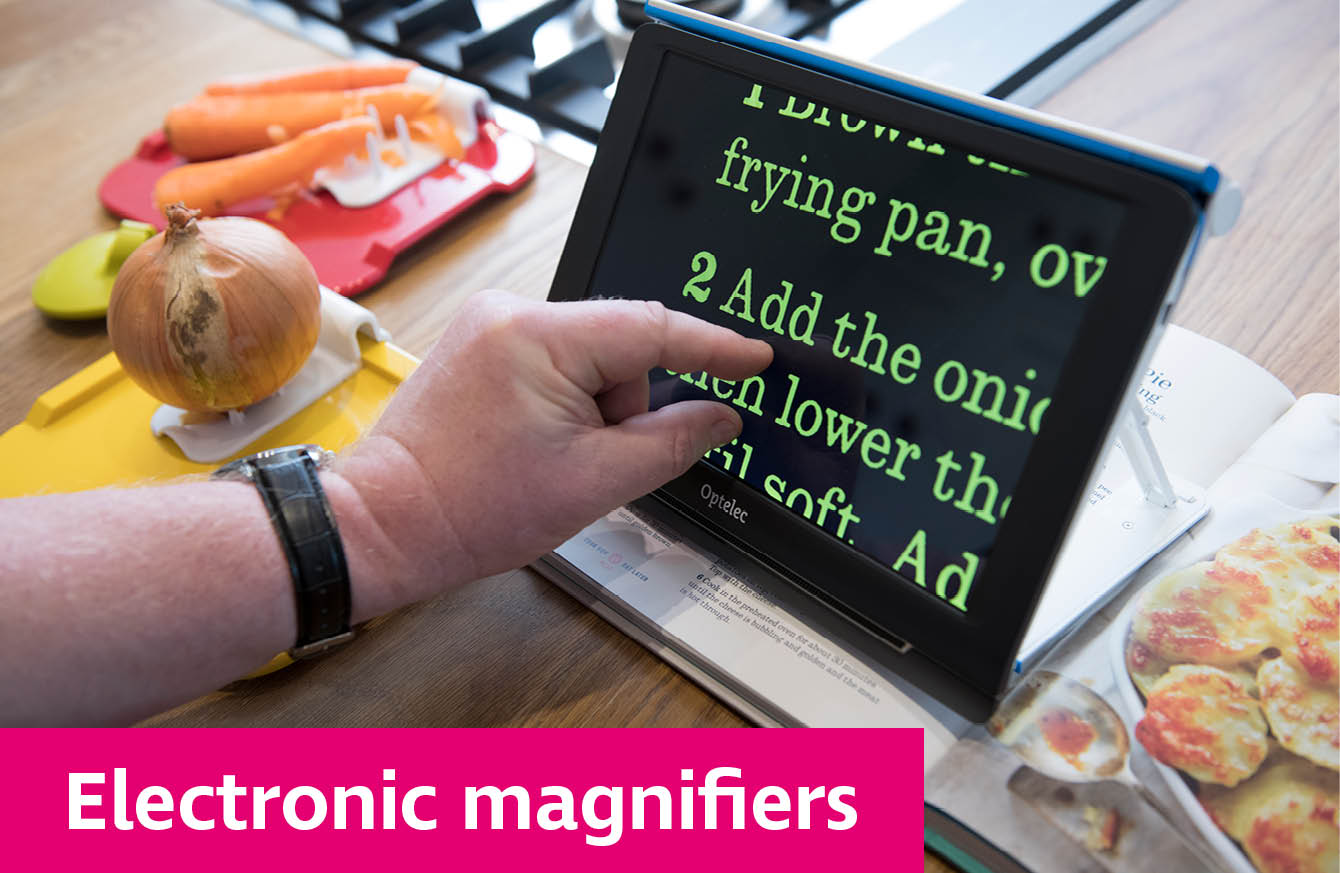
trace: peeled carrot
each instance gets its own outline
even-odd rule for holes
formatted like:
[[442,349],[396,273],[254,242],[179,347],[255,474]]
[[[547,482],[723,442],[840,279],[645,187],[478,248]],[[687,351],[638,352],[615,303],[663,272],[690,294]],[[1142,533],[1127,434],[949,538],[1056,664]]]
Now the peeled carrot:
[[180,202],[207,215],[218,215],[232,204],[280,192],[287,188],[310,185],[314,173],[320,168],[340,164],[347,155],[358,153],[364,146],[368,134],[377,129],[370,117],[361,116],[327,124],[304,132],[284,143],[249,153],[212,161],[185,164],[169,171],[160,178],[154,188],[154,203],[161,212],[168,204]]
[[266,94],[354,89],[404,83],[411,70],[418,66],[415,62],[401,59],[389,59],[376,61],[348,62],[277,72],[232,76],[208,84],[203,92],[207,95]]
[[171,109],[164,123],[164,132],[173,151],[189,160],[197,160],[224,157],[267,147],[295,136],[304,131],[344,118],[365,114],[368,106],[375,106],[385,129],[391,132],[396,114],[410,118],[430,110],[438,99],[433,93],[401,84],[339,91],[297,92],[292,93],[201,96]]
[[458,160],[465,158],[465,150],[451,123],[445,118],[435,113],[431,113],[407,120],[412,139],[425,141],[439,149],[448,158]]

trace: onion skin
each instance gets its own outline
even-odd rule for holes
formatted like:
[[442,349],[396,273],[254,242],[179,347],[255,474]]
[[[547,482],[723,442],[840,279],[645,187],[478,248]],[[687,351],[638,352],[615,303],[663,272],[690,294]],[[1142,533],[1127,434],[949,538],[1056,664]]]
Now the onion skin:
[[196,412],[221,412],[251,405],[271,395],[298,372],[316,344],[320,326],[320,292],[316,274],[305,256],[282,232],[262,222],[240,216],[197,220],[198,213],[178,204],[167,208],[169,227],[136,249],[118,271],[107,313],[107,328],[114,352],[128,376],[150,394],[169,405]]

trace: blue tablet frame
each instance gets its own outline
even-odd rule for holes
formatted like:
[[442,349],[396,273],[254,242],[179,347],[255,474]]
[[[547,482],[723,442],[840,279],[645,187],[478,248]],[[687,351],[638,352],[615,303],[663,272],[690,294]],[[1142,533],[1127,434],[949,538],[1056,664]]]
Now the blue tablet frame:
[[[1095,130],[1082,132],[1079,126],[1000,101],[901,75],[894,71],[849,61],[791,40],[661,0],[648,0],[645,9],[651,18],[682,29],[929,106],[1028,135],[1159,175],[1183,187],[1204,210],[1209,209],[1217,193],[1237,190],[1214,165],[1192,156],[1179,154]],[[1235,201],[1226,222],[1212,221],[1211,232],[1224,233],[1236,218],[1240,203]],[[1240,195],[1228,198],[1240,202]]]

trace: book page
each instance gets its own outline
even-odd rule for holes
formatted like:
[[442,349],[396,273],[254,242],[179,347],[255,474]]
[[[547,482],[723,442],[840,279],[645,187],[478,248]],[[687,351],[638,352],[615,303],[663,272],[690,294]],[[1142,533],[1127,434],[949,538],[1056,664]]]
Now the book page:
[[[1038,873],[1084,870],[1143,873],[1157,857],[1159,870],[1182,873],[1207,869],[1200,856],[1208,855],[1216,870],[1260,873],[1297,861],[1296,869],[1336,870],[1336,749],[1330,744],[1328,760],[1290,750],[1296,731],[1323,731],[1337,719],[1334,687],[1302,674],[1273,690],[1265,688],[1291,659],[1288,615],[1312,615],[1304,607],[1328,602],[1322,594],[1340,581],[1335,522],[1340,505],[1340,397],[1308,394],[1281,416],[1208,488],[1211,516],[1141,571],[1125,591],[1055,649],[1023,683],[1045,681],[1046,670],[1091,691],[1112,708],[1126,734],[1125,758],[1134,775],[1168,812],[1167,821],[1127,787],[1110,782],[1086,782],[1084,769],[1096,755],[1065,748],[1074,771],[1034,767],[984,729],[967,734],[927,776],[927,799]],[[1205,664],[1195,641],[1232,636],[1240,626],[1223,612],[1217,620],[1198,605],[1204,592],[1250,604],[1267,591],[1275,626],[1257,646],[1244,649],[1240,663]],[[1160,714],[1178,705],[1210,713],[1193,681],[1181,687],[1173,668],[1217,676],[1230,703],[1183,733],[1175,719],[1146,718],[1146,701],[1151,693],[1163,694]],[[1215,739],[1239,728],[1233,749],[1243,749],[1230,785],[1201,782],[1185,772],[1205,761],[1221,767],[1228,754]],[[1161,634],[1147,631],[1135,650],[1136,612],[1157,609],[1161,619],[1146,622],[1188,643],[1174,653],[1150,649]],[[1294,780],[1289,804],[1273,808],[1261,787],[1285,775]],[[1056,710],[1038,706],[1029,714],[1050,744],[1059,740],[1045,728],[1059,723]],[[1227,797],[1245,814],[1216,823],[1201,801],[1217,799],[1221,810]],[[1208,569],[1217,558],[1243,587],[1237,596]],[[1334,621],[1306,624],[1319,636],[1324,633],[1334,652]],[[1003,738],[1022,735],[1034,726],[1009,723],[996,731]],[[1278,720],[1298,700],[1315,708],[1289,717],[1300,723]],[[1297,828],[1301,839],[1271,843],[1268,836]],[[1280,866],[1256,862],[1278,849]],[[1305,829],[1331,837],[1306,843]],[[1171,755],[1176,767],[1157,762],[1153,754]],[[1176,747],[1164,741],[1169,735],[1186,742]],[[1254,562],[1248,555],[1275,557]]]
[[[624,611],[632,609],[653,623],[675,648],[691,652],[693,660],[718,672],[806,726],[920,727],[924,729],[924,759],[928,768],[956,739],[953,732],[912,695],[921,695],[885,670],[805,615],[754,586],[726,563],[624,507],[612,512],[564,544],[556,551],[604,589],[602,598]],[[934,701],[922,700],[932,708],[941,709]]]
[[[1136,388],[1152,441],[1179,497],[1188,498],[1188,489],[1204,489],[1234,463],[1293,404],[1293,394],[1270,373],[1233,350],[1183,328],[1169,324]],[[1016,670],[1027,670],[1047,647],[1113,595],[1135,570],[1165,547],[1203,514],[1204,506],[1182,501],[1166,512],[1145,501],[1123,446],[1114,440],[1095,478],[1086,503],[1077,513],[1017,655]]]
[[[1139,403],[1148,418],[1149,432],[1168,473],[1207,487],[1292,405],[1295,396],[1276,377],[1236,351],[1181,327],[1169,324],[1136,388]],[[1109,449],[1089,501],[1095,504],[1133,478],[1132,468],[1116,442]]]

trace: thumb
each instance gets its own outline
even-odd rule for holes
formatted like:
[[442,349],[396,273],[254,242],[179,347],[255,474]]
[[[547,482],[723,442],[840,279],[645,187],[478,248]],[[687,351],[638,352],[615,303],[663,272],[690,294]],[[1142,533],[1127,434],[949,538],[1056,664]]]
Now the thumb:
[[614,493],[603,495],[612,504],[621,504],[646,494],[685,472],[711,449],[729,442],[740,434],[742,423],[739,415],[726,405],[706,400],[680,401],[657,410],[629,417],[617,425],[604,427],[593,434],[600,462],[610,474],[604,481],[609,483]]

